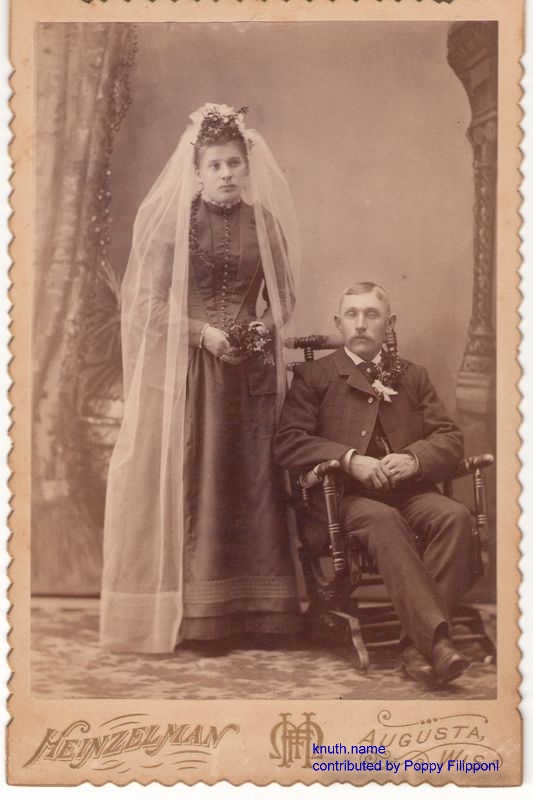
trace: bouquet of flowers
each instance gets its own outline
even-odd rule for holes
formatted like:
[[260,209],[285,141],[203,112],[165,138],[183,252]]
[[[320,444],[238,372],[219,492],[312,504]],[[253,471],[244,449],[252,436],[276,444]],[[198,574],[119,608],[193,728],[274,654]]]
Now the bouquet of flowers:
[[230,320],[222,327],[232,346],[239,350],[243,354],[259,358],[261,363],[268,366],[274,366],[274,344],[272,336],[262,323],[258,322],[247,323]]

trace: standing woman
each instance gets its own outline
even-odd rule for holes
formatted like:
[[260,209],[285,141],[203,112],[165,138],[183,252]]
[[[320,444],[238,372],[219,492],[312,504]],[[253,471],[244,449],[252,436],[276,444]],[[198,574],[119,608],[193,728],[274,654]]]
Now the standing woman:
[[103,645],[117,651],[171,652],[182,639],[215,639],[237,633],[290,633],[299,628],[299,611],[281,492],[281,480],[272,463],[271,440],[285,391],[281,332],[294,304],[294,272],[300,258],[295,214],[286,181],[261,135],[244,127],[243,110],[208,103],[194,114],[174,153],[138,210],[122,297],[122,337],[125,392],[124,418],[110,464],[106,508],[100,638]]

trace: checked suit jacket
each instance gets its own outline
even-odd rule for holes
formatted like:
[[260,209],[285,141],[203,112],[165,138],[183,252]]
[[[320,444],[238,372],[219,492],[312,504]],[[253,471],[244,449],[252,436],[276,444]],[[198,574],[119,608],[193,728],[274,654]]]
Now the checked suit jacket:
[[436,483],[450,477],[464,455],[462,434],[450,417],[432,385],[425,368],[410,362],[402,376],[397,395],[392,395],[390,404],[380,399],[361,371],[341,347],[329,356],[296,367],[292,384],[287,395],[274,441],[274,456],[280,465],[292,471],[305,472],[324,460],[339,459],[352,447],[364,456],[369,445],[378,418],[393,452],[409,451],[417,456],[420,470],[416,480],[402,484]]

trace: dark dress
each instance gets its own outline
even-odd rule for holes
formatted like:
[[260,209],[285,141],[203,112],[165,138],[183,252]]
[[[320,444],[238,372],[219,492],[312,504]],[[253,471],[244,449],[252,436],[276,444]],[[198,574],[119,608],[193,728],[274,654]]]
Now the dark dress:
[[206,322],[222,329],[225,319],[248,321],[258,319],[256,306],[262,292],[267,300],[263,321],[269,326],[270,317],[256,231],[253,208],[243,203],[228,209],[200,201],[197,216],[198,246],[210,259],[192,251],[189,278],[190,361],[188,371],[185,427],[184,486],[185,495],[184,614],[180,635],[186,639],[212,639],[242,632],[280,633],[296,631],[300,624],[294,573],[282,496],[282,476],[273,465],[271,442],[275,425],[276,367],[263,365],[256,356],[236,365],[226,364],[198,345],[201,331]]

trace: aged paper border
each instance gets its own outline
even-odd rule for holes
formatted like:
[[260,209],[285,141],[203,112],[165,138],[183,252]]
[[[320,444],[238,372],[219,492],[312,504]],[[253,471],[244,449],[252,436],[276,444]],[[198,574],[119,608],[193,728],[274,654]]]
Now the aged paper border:
[[[498,585],[506,588],[498,595],[498,700],[469,702],[460,712],[486,716],[484,739],[503,756],[503,768],[496,776],[486,773],[482,779],[457,779],[459,785],[510,786],[521,781],[520,717],[516,708],[519,700],[517,587],[519,583],[518,558],[518,429],[519,423],[517,383],[521,373],[514,356],[519,345],[518,320],[519,215],[520,151],[520,91],[522,39],[522,0],[455,0],[441,4],[431,0],[392,2],[338,0],[331,2],[296,0],[285,2],[250,0],[226,4],[191,0],[175,2],[140,0],[92,0],[17,0],[12,4],[11,57],[15,70],[12,82],[15,138],[11,150],[14,167],[11,228],[14,236],[11,298],[13,303],[12,387],[14,448],[11,457],[13,503],[10,577],[13,583],[10,595],[12,694],[8,707],[12,718],[8,731],[8,781],[15,785],[76,785],[86,781],[98,786],[110,780],[110,774],[94,773],[88,765],[73,771],[66,762],[40,761],[36,773],[23,765],[31,758],[48,727],[61,730],[76,720],[86,720],[95,734],[104,720],[123,714],[149,714],[149,724],[165,724],[187,718],[220,728],[234,723],[240,730],[227,736],[213,755],[211,770],[190,781],[211,784],[224,779],[236,785],[252,780],[256,785],[270,784],[353,783],[347,773],[317,773],[296,764],[282,770],[269,758],[272,728],[280,721],[280,714],[314,712],[328,741],[354,742],[377,722],[376,715],[386,705],[393,721],[418,720],[460,713],[455,701],[439,701],[433,710],[428,703],[410,703],[406,712],[404,702],[316,701],[129,701],[66,700],[61,703],[31,699],[29,664],[29,398],[30,352],[29,347],[32,206],[32,30],[34,21],[182,21],[339,20],[346,19],[427,20],[498,19],[500,24],[499,155],[497,254],[499,268],[497,284],[498,310],[497,340],[498,354],[498,527],[500,543],[498,565]],[[164,766],[156,770],[138,769],[112,778],[116,784],[159,782],[169,786],[177,782],[174,771]],[[450,773],[430,780],[435,786],[451,782]]]

